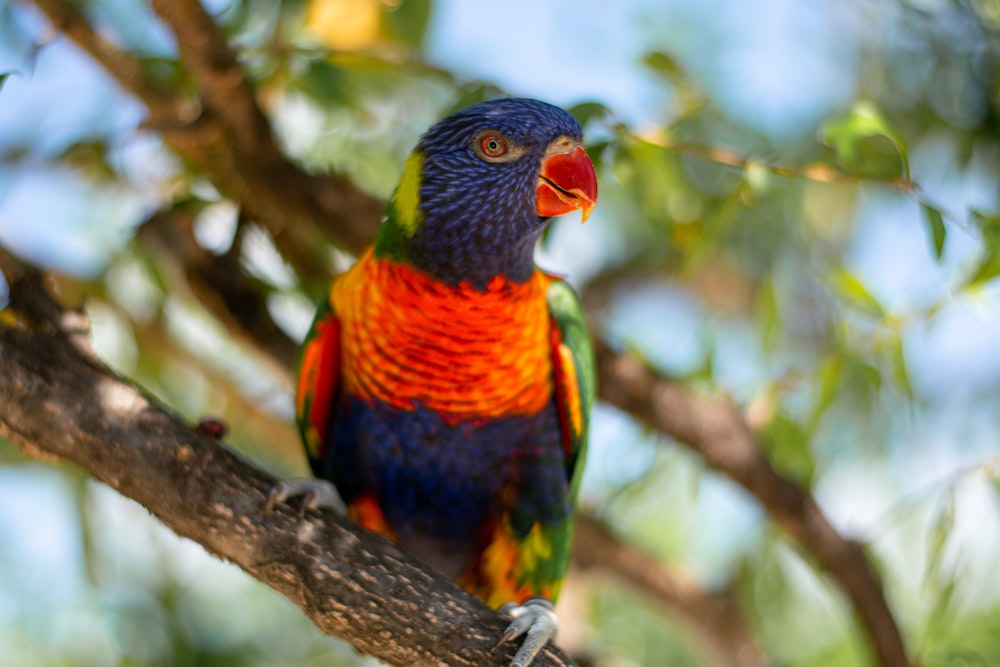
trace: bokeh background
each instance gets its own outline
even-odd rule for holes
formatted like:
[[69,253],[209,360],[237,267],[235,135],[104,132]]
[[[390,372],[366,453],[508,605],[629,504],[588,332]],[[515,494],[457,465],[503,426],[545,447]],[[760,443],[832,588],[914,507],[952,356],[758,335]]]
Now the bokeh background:
[[[572,216],[556,222],[537,254],[540,265],[568,276],[581,293],[595,331],[687,386],[738,403],[774,466],[809,490],[840,531],[867,544],[914,658],[925,666],[1000,665],[1000,294],[992,280],[1000,271],[1000,8],[998,0],[651,0],[597,1],[325,0],[289,2],[207,2],[248,69],[285,150],[312,171],[338,170],[379,197],[389,195],[420,131],[453,109],[500,93],[538,97],[569,108],[584,124],[601,185],[600,205],[584,227]],[[235,235],[237,210],[142,126],[146,110],[49,24],[31,2],[0,1],[0,245],[56,273],[65,299],[86,302],[100,356],[186,416],[218,415],[231,425],[229,443],[279,476],[305,473],[292,422],[288,373],[231,335],[183,287],[167,250],[142,231],[153,215],[181,201],[194,202],[193,237],[212,254],[236,249],[284,331],[301,339],[322,286],[302,280],[259,228]],[[31,461],[0,440],[0,664],[6,666],[369,665],[347,645],[322,635],[283,597],[164,529],[142,509],[68,467]],[[871,665],[870,650],[842,594],[770,520],[752,498],[687,450],[603,404],[597,408],[581,504],[623,537],[707,590],[733,590],[762,653],[771,664],[833,667]],[[689,624],[616,582],[588,572],[574,575],[562,606],[562,644],[597,666],[714,665],[716,656]],[[181,81],[173,37],[142,1],[96,0],[79,4],[101,33],[163,82]],[[330,267],[346,267],[349,257],[331,250]]]

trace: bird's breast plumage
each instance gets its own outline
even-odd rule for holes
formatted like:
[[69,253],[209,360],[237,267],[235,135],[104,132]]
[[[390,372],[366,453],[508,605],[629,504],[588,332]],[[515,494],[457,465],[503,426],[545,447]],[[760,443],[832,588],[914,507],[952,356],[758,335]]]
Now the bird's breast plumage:
[[429,408],[450,423],[537,414],[549,403],[553,393],[550,339],[551,326],[545,295],[551,278],[537,270],[527,282],[514,283],[499,275],[483,291],[465,283],[454,286],[436,280],[405,263],[368,254],[333,284],[330,300],[342,326],[343,388],[349,396],[406,410]]

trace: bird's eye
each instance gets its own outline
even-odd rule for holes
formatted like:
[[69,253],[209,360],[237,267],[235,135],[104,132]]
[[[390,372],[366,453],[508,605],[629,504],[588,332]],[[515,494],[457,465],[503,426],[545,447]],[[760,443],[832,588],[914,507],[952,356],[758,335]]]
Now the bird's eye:
[[495,135],[487,135],[481,138],[480,146],[483,154],[489,157],[498,157],[503,155],[507,150],[507,146],[505,141],[502,137]]

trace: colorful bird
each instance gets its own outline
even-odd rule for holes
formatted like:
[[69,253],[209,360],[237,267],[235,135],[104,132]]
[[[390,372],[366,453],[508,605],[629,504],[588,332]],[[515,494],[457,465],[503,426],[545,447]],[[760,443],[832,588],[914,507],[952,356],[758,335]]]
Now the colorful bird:
[[525,667],[556,633],[555,601],[568,566],[574,506],[584,462],[594,385],[593,355],[577,297],[564,281],[535,267],[533,247],[551,217],[581,209],[584,220],[598,200],[594,167],[581,146],[582,127],[565,111],[534,99],[501,99],[472,105],[433,125],[409,157],[372,249],[334,282],[303,347],[297,390],[297,418],[314,475],[336,487],[310,480],[285,480],[273,490],[270,505],[304,494],[306,507],[343,504],[348,515],[365,527],[399,542],[406,550],[514,618],[499,643],[526,635],[511,667]]

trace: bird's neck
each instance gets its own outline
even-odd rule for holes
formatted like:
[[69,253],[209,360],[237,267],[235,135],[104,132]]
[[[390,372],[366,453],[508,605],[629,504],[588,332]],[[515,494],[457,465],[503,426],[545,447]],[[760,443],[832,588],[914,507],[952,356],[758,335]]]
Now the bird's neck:
[[[430,195],[421,190],[422,158],[420,152],[414,152],[407,161],[401,181],[385,212],[385,218],[379,229],[374,250],[375,256],[407,264],[435,279],[452,286],[466,284],[482,292],[497,278],[514,283],[526,283],[536,272],[533,257],[535,244],[545,225],[538,217],[528,198],[517,196],[503,197],[492,205],[486,205],[480,194],[470,187],[436,188]],[[431,201],[421,202],[422,195],[431,197]]]
[[[459,219],[452,221],[433,221],[434,225],[422,225],[412,236],[408,235],[389,217],[381,226],[375,246],[375,256],[408,264],[432,278],[452,286],[467,285],[479,291],[486,291],[489,285],[498,279],[514,283],[525,283],[531,279],[536,269],[534,259],[535,234],[517,237],[506,230],[511,221],[499,223]],[[523,222],[524,227],[538,224],[536,220]]]

